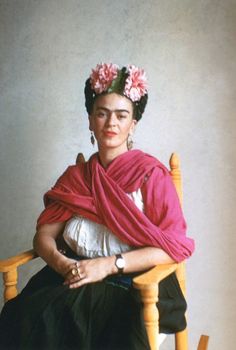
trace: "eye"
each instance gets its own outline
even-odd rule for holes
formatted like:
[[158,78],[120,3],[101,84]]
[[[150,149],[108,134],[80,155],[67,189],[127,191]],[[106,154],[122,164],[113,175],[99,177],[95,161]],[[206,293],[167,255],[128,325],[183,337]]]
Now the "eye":
[[108,114],[104,111],[97,111],[96,114],[97,117],[102,118],[106,117],[107,115]]
[[118,119],[126,119],[128,116],[125,114],[119,114],[118,117]]

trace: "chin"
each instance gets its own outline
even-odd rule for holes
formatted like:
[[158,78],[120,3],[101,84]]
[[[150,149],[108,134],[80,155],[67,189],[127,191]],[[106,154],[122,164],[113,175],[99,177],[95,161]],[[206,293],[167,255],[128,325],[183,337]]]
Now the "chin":
[[100,146],[103,148],[107,148],[105,147],[109,148],[113,148],[120,147],[120,146],[121,145],[116,142],[110,140],[106,141],[102,140],[104,141],[100,143]]

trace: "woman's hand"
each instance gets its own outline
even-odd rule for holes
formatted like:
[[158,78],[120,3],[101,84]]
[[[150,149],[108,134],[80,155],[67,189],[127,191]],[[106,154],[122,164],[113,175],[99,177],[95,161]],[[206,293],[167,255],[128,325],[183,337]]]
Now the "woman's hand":
[[66,275],[64,284],[69,286],[70,289],[78,288],[86,284],[101,281],[106,277],[111,274],[115,272],[115,256],[109,257],[103,257],[78,261],[72,261],[70,267]]

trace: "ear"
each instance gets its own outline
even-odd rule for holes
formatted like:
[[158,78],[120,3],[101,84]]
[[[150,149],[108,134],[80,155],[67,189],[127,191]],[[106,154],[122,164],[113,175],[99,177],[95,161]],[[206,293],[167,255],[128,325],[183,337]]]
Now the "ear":
[[129,134],[132,135],[134,134],[132,133],[134,133],[137,122],[137,120],[136,119],[132,119],[132,125],[131,123]]
[[91,115],[88,116],[89,122],[89,130],[92,131],[93,131],[93,119]]

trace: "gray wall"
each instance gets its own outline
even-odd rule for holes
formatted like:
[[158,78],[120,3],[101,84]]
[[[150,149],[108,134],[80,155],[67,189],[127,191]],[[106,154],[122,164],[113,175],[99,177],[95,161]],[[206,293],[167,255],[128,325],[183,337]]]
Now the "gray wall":
[[[74,162],[77,152],[82,151],[87,156],[94,151],[90,144],[87,118],[84,106],[83,89],[85,80],[96,63],[110,61],[120,64],[134,63],[146,69],[150,83],[149,103],[143,120],[139,123],[135,137],[136,146],[154,155],[166,163],[171,152],[176,151],[181,155],[185,195],[185,213],[189,228],[189,235],[196,239],[196,253],[188,262],[188,293],[189,309],[188,313],[191,349],[196,349],[197,340],[202,332],[211,335],[210,350],[235,349],[236,283],[231,271],[235,266],[235,241],[236,216],[234,212],[235,196],[235,107],[236,93],[235,89],[236,73],[235,61],[236,51],[236,2],[232,0],[118,0],[0,0],[0,87],[1,91],[0,110],[0,176],[1,209],[0,214],[1,236],[1,257],[3,258],[30,247],[35,228],[35,221],[43,207],[42,195],[68,165]],[[23,284],[30,275],[24,268],[21,273]],[[163,349],[174,349],[168,340]],[[31,274],[37,268],[34,263],[30,270]]]

